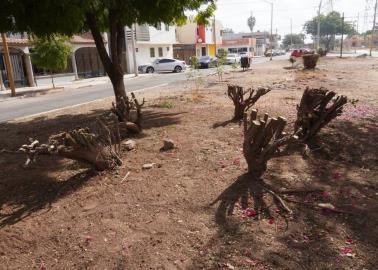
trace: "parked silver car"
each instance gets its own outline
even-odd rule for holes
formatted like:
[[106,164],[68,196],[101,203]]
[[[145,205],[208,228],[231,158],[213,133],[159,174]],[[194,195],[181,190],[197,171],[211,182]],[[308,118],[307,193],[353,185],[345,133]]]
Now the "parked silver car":
[[149,64],[142,65],[138,67],[138,71],[142,73],[166,72],[173,72],[178,73],[186,69],[186,63],[183,61],[175,59],[163,58],[161,59],[156,59],[153,63]]
[[240,63],[240,61],[241,57],[237,54],[228,54],[226,60],[226,64],[235,64]]

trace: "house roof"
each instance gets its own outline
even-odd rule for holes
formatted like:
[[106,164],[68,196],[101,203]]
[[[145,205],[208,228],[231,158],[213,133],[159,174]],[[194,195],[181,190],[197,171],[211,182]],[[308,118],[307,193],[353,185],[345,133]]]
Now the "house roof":
[[[73,36],[70,41],[73,44],[95,44],[95,43],[91,34],[89,33],[84,33],[82,34]],[[7,39],[7,43],[11,46],[21,47],[30,46],[31,44],[30,40],[26,38],[22,38],[8,37]],[[106,43],[106,40],[103,41]],[[1,41],[0,44],[1,46]]]
[[28,46],[30,43],[29,39],[19,38],[7,38],[7,42],[9,45],[18,46]]

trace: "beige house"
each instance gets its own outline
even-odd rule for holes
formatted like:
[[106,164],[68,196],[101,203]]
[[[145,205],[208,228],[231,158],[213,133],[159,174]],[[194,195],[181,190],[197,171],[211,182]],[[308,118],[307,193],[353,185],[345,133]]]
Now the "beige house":
[[[104,76],[105,72],[97,52],[93,38],[88,32],[79,36],[74,36],[70,41],[72,48],[72,52],[68,66],[65,72],[56,75],[56,81],[66,82],[75,80],[80,78],[84,78],[100,76]],[[27,34],[20,33],[16,34],[7,34],[7,42],[8,44],[14,77],[16,87],[34,86],[39,85],[50,84],[50,76],[47,76],[44,72],[33,65],[31,59],[30,54],[32,50],[32,44]],[[3,50],[3,45],[0,41],[0,89],[5,89],[5,86],[8,86],[7,71],[4,63]],[[105,41],[107,44],[106,36],[104,36]]]

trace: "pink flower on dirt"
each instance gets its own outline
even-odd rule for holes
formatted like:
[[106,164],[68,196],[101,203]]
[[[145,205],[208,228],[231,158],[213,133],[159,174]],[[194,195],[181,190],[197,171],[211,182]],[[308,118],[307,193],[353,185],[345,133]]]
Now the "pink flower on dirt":
[[346,240],[346,244],[351,245],[353,244],[353,240],[349,238]]
[[233,161],[233,165],[240,166],[240,158],[235,158]]
[[273,224],[275,223],[275,220],[272,218],[271,217],[268,221],[268,223],[272,225]]
[[331,193],[326,191],[325,190],[322,194],[323,199],[329,199],[331,197]]
[[256,211],[250,208],[248,208],[244,211],[244,215],[247,217],[255,217],[257,215]]
[[337,171],[335,171],[331,173],[332,178],[336,179],[337,180],[341,178],[341,173]]

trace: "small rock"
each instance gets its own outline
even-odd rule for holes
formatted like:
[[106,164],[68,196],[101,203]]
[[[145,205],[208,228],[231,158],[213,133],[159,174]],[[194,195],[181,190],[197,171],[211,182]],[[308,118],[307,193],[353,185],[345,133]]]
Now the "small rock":
[[124,144],[126,149],[129,151],[130,151],[136,148],[136,142],[133,140],[127,140]]
[[167,151],[175,148],[175,145],[173,140],[169,139],[164,139],[163,142],[164,143],[163,147],[159,150],[163,151]]
[[142,167],[142,169],[146,170],[151,169],[154,167],[155,163],[147,163],[149,164],[144,164]]

